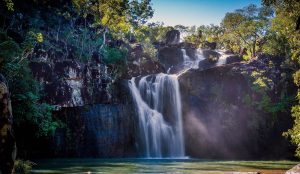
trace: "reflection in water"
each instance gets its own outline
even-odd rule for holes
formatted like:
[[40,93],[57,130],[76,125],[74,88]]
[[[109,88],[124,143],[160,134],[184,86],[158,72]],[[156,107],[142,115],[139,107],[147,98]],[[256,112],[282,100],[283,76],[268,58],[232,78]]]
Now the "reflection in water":
[[157,159],[153,160],[147,159],[54,159],[52,160],[44,160],[36,162],[38,164],[31,173],[38,174],[65,174],[86,173],[90,172],[92,174],[100,173],[109,174],[137,174],[150,173],[155,174],[159,173],[178,174],[229,174],[233,171],[256,172],[260,171],[265,174],[283,174],[288,169],[297,164],[297,162],[287,161],[206,161],[194,159],[188,159],[184,160],[180,159],[163,159],[159,160]]

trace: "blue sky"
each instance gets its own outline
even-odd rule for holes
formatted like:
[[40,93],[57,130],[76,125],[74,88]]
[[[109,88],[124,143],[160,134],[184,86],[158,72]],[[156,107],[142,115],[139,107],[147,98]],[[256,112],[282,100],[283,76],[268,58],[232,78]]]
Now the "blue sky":
[[151,22],[163,22],[167,25],[173,26],[177,24],[181,24],[186,26],[190,26],[194,25],[198,26],[203,24],[208,25],[212,23],[215,24],[219,24],[224,16],[225,16],[226,12],[230,12],[248,5],[251,4],[255,4],[259,6],[261,5],[261,0],[152,0],[153,7],[155,11]]

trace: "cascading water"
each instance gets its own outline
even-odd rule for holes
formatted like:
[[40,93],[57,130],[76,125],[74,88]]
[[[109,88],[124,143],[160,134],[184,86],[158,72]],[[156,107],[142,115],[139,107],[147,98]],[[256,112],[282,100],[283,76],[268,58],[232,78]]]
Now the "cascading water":
[[180,94],[178,81],[176,75],[170,75],[159,73],[161,74],[145,76],[140,79],[132,78],[129,82],[129,86],[138,112],[139,134],[139,147],[145,157],[152,158],[161,158],[165,157],[170,158],[181,158],[185,156],[184,147],[184,141],[182,123],[182,115]]
[[228,57],[232,55],[233,54],[225,54],[224,50],[216,50],[221,56],[219,58],[217,64],[216,62],[216,66],[220,66],[226,64],[227,60]]
[[197,50],[196,54],[196,58],[194,59],[192,59],[187,55],[186,50],[187,49],[181,49],[181,50],[183,54],[184,61],[183,63],[184,67],[183,70],[189,69],[193,68],[191,69],[198,69],[199,67],[199,63],[200,61],[206,59],[203,57],[203,53],[202,55],[201,50]]
[[[183,56],[184,58],[182,71],[179,72],[175,75],[161,73],[154,75],[150,75],[139,78],[132,78],[129,82],[129,86],[138,114],[138,136],[139,148],[143,155],[148,158],[181,158],[185,157],[184,142],[182,123],[182,115],[181,100],[179,88],[178,77],[179,76],[190,69],[198,69],[200,61],[205,59],[201,50],[197,50],[197,54],[195,59],[191,59],[186,53],[186,49],[182,49]],[[224,59],[218,61],[217,66],[226,63],[226,58],[224,55]]]

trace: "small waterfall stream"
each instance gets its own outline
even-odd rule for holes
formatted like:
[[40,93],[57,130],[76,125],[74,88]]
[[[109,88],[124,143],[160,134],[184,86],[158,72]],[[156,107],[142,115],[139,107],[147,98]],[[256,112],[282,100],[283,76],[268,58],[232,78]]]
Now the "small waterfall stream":
[[139,147],[146,158],[181,158],[185,156],[184,147],[184,141],[182,123],[182,115],[180,94],[178,81],[176,75],[170,75],[159,73],[161,74],[145,76],[140,79],[132,78],[129,82],[129,86],[138,112],[139,126]]
[[181,49],[181,50],[183,54],[184,61],[183,63],[184,67],[183,70],[190,69],[190,68],[194,69],[198,69],[199,67],[199,63],[200,61],[205,59],[202,54],[201,50],[197,50],[196,57],[194,60],[189,57],[186,52],[186,49]]

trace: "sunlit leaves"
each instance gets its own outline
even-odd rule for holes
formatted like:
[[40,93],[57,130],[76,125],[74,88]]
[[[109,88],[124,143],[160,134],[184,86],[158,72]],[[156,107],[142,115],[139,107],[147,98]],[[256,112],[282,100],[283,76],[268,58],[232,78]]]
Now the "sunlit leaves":
[[14,11],[14,5],[13,0],[4,0],[6,4],[7,9],[10,11]]
[[[240,47],[239,49],[243,48],[247,48],[251,53],[252,57],[256,56],[257,50],[260,50],[262,45],[257,42],[262,39],[267,33],[270,26],[270,18],[273,14],[271,8],[263,7],[259,8],[253,4],[241,9],[234,11],[236,12],[227,13],[224,18],[221,24],[225,29],[225,33],[223,39],[231,44],[224,45],[231,47],[236,46]],[[229,49],[234,49],[232,48],[226,48]]]
[[293,127],[283,134],[290,137],[292,142],[297,146],[296,152],[296,156],[300,158],[300,106],[299,102],[300,98],[299,92],[300,82],[300,72],[299,68],[300,62],[300,31],[296,31],[296,22],[299,17],[300,13],[299,14],[300,8],[300,1],[296,0],[263,0],[264,4],[274,7],[276,10],[276,15],[272,22],[272,29],[282,37],[286,38],[289,48],[289,50],[286,55],[291,58],[290,65],[295,70],[294,77],[294,82],[298,87],[298,93],[297,97],[298,101],[298,105],[294,106],[292,110],[292,115],[294,118],[294,123]]

